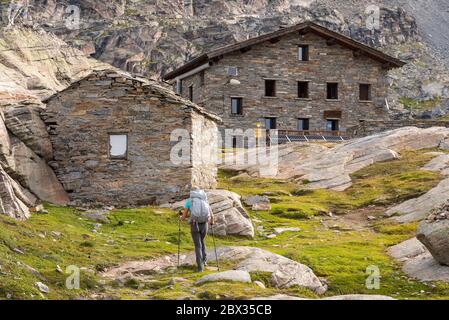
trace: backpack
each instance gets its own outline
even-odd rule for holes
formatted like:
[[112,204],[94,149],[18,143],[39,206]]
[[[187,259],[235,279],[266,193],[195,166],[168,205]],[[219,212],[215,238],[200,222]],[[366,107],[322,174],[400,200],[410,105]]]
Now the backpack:
[[191,205],[190,206],[190,215],[191,221],[199,223],[204,223],[208,222],[210,212],[210,208],[207,199],[206,193],[202,190],[196,190],[190,192]]

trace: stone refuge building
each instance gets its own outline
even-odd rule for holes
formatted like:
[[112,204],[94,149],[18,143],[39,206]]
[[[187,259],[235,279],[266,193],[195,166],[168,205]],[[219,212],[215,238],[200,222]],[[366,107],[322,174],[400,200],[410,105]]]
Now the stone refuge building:
[[[102,70],[94,72],[46,100],[47,108],[41,115],[47,126],[55,157],[49,163],[69,195],[72,205],[94,205],[98,204],[122,206],[132,206],[145,205],[181,199],[187,195],[192,184],[205,188],[214,188],[216,184],[216,164],[214,156],[216,151],[217,124],[220,118],[206,111],[197,105],[174,94],[171,90],[156,82],[132,76],[126,73],[114,70]],[[172,162],[171,153],[179,140],[171,141],[172,131],[181,129],[187,130],[187,152],[182,155],[192,156],[177,162]]]
[[357,125],[361,119],[388,119],[388,112],[386,106],[388,70],[403,66],[403,62],[352,39],[311,22],[306,22],[228,46],[201,55],[163,77],[166,81],[173,81],[177,93],[219,115],[223,120],[223,127],[245,129],[259,126],[269,129],[311,131],[344,131],[349,127]]

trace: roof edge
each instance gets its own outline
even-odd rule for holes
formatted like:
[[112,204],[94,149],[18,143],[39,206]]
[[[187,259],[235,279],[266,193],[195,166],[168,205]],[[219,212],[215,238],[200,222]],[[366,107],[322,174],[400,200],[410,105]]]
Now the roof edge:
[[309,29],[323,36],[334,38],[338,41],[349,47],[356,48],[364,52],[370,57],[386,64],[389,69],[404,66],[406,63],[377,49],[376,49],[345,35],[327,28],[311,21],[307,21],[290,27],[285,28],[243,41],[215,49],[206,53],[204,53],[183,65],[162,76],[163,80],[171,80],[179,76],[192,70],[198,66],[222,55],[231,53],[246,48],[250,46],[259,44],[272,39],[305,29]]

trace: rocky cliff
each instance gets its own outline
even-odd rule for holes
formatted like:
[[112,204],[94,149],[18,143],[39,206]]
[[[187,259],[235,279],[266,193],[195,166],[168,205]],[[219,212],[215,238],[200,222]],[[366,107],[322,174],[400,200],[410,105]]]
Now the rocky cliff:
[[104,64],[88,57],[80,51],[71,47],[55,36],[48,33],[41,29],[23,26],[17,26],[13,28],[3,28],[0,32],[0,214],[6,214],[18,219],[25,219],[30,215],[30,208],[39,209],[39,201],[45,201],[65,205],[68,201],[68,197],[53,171],[46,162],[53,158],[53,151],[46,128],[39,115],[41,109],[46,106],[41,103],[42,99],[65,87],[94,68],[101,68]]
[[[67,7],[66,1],[48,0],[30,1],[29,14],[23,20],[32,25],[39,24],[49,31],[53,32],[70,44],[100,60],[125,70],[143,74],[159,76],[201,52],[271,31],[309,19],[331,28],[400,58],[409,63],[405,68],[391,72],[389,102],[390,106],[402,113],[413,114],[426,117],[444,115],[449,107],[449,73],[445,64],[449,56],[447,48],[449,41],[444,31],[448,29],[448,4],[443,0],[432,1],[378,0],[241,0],[225,1],[203,0],[152,0],[148,1],[130,0],[99,1],[77,0],[69,2],[76,7]],[[369,6],[380,6],[380,29],[369,30],[366,22],[373,13]],[[73,19],[79,9],[79,25],[74,27],[69,22],[78,21]]]

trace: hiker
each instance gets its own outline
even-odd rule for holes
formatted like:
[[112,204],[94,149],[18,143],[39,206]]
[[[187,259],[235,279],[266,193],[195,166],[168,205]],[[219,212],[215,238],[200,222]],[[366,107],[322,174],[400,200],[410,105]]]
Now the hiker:
[[197,187],[192,187],[190,194],[190,198],[186,200],[180,219],[183,221],[187,219],[190,224],[191,230],[191,234],[195,247],[195,251],[197,267],[197,272],[202,272],[207,262],[205,240],[208,230],[208,223],[212,225],[214,224],[213,214],[212,214],[205,191]]

